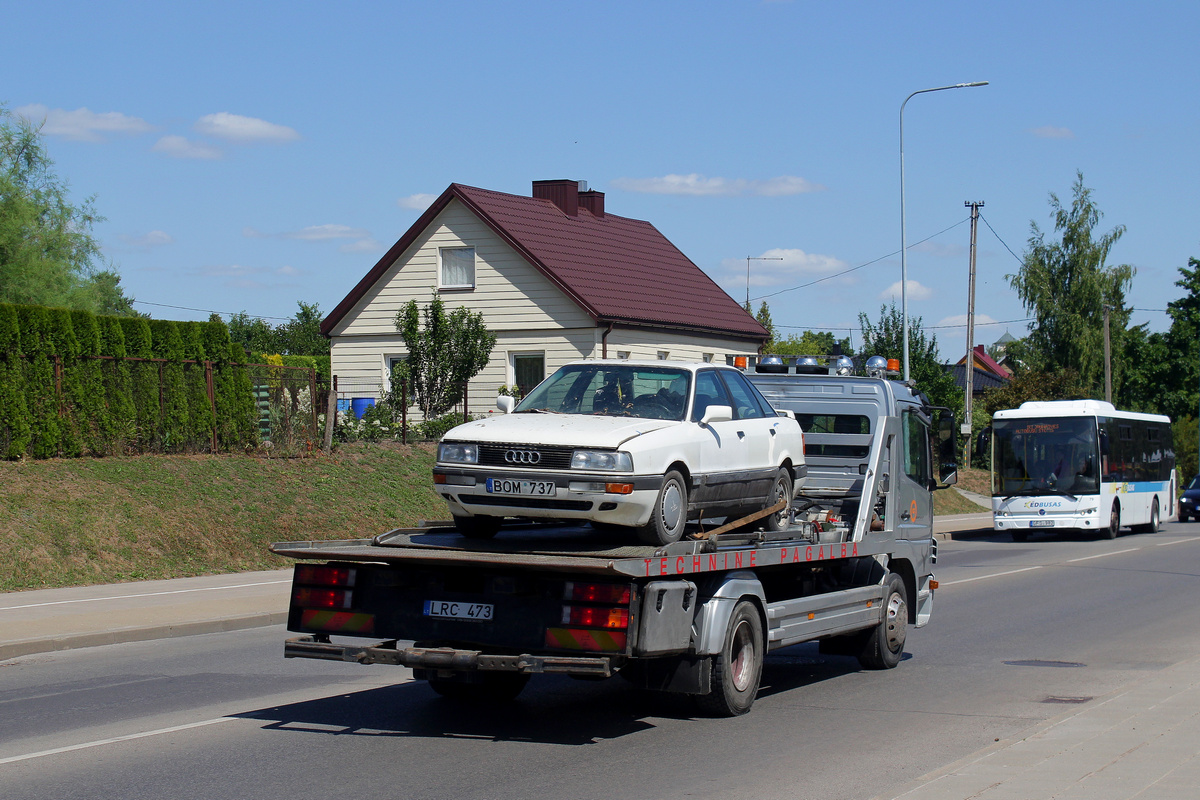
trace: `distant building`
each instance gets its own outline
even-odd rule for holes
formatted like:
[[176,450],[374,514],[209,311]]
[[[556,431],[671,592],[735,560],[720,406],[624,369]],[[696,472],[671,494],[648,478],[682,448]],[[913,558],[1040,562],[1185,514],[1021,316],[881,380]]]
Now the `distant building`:
[[533,181],[532,197],[518,196],[452,183],[324,320],[320,330],[331,339],[332,368],[342,392],[373,396],[388,386],[392,364],[406,357],[406,348],[393,320],[410,299],[424,306],[437,291],[449,310],[461,306],[480,313],[498,340],[488,366],[468,387],[469,410],[477,414],[492,409],[499,387],[516,385],[526,392],[564,363],[581,358],[649,358],[725,362],[725,355],[755,355],[768,339],[768,331],[650,223],[606,213],[603,192],[587,190],[586,183],[570,180]]
[[[1005,385],[1011,380],[1012,372],[987,354],[984,345],[976,345],[972,351],[973,385],[973,396],[977,398],[994,388]],[[945,369],[953,375],[956,385],[961,389],[966,390],[966,354],[954,365],[947,365]],[[1012,336],[1006,341],[1013,341]]]

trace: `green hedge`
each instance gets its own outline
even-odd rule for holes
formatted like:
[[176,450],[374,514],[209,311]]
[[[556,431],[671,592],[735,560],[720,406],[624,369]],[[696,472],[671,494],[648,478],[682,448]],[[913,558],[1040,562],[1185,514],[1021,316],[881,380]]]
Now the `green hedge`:
[[[243,450],[258,446],[258,414],[247,369],[234,361],[237,353],[224,322],[181,322],[97,316],[83,311],[0,304],[0,457],[9,459],[147,452],[205,452],[211,450],[215,430],[219,450]],[[208,396],[207,362],[211,363],[214,398]]]

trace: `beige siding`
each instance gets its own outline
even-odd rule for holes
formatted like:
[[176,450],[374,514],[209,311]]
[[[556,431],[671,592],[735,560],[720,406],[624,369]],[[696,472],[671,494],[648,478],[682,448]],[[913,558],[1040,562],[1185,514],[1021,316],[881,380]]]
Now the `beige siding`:
[[444,247],[475,246],[475,288],[471,290],[442,290],[441,296],[448,309],[464,306],[482,314],[489,329],[496,332],[511,330],[580,328],[592,325],[592,320],[573,301],[457,200],[452,200],[410,247],[342,320],[334,336],[389,335],[395,333],[394,318],[408,301],[427,302],[438,284],[438,249]]
[[607,354],[609,358],[618,358],[619,354],[628,352],[631,359],[656,359],[660,352],[666,352],[668,360],[703,361],[706,354],[711,354],[713,362],[724,364],[726,355],[754,355],[758,349],[742,340],[675,334],[655,330],[643,331],[616,328],[607,338]]

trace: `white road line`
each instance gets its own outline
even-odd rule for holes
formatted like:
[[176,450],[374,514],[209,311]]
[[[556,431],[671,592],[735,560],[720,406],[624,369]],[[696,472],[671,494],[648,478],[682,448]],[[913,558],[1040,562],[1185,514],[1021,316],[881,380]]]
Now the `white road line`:
[[1003,572],[946,582],[939,582],[941,587],[956,585],[986,579],[999,577],[1042,569],[1040,565]]
[[105,745],[197,728],[234,720],[240,718],[234,717],[221,717],[198,722],[89,742],[32,753],[0,759],[0,765],[13,763]]
[[1120,554],[1138,551],[1144,548],[1130,548],[1128,549],[1120,550],[1067,560],[1063,563],[1073,563]]
[[1169,542],[1163,542],[1154,544],[1160,547],[1165,546],[1169,546],[1182,543],[1195,542],[1199,540],[1196,538],[1192,537]]
[[223,590],[247,588],[280,584],[292,582],[290,578],[279,580],[235,585],[197,588],[114,596],[85,598],[24,605],[8,606],[0,606],[0,611],[24,609],[70,604],[111,600],[134,599],[138,598]]

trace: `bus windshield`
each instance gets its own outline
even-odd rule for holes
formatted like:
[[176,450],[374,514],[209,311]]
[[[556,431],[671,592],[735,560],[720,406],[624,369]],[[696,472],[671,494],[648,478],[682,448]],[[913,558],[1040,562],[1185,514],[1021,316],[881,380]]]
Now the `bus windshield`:
[[1029,418],[993,420],[993,493],[998,496],[1057,494],[1097,494],[1099,490],[1099,468],[1097,424],[1095,417],[1049,417],[1038,419]]

